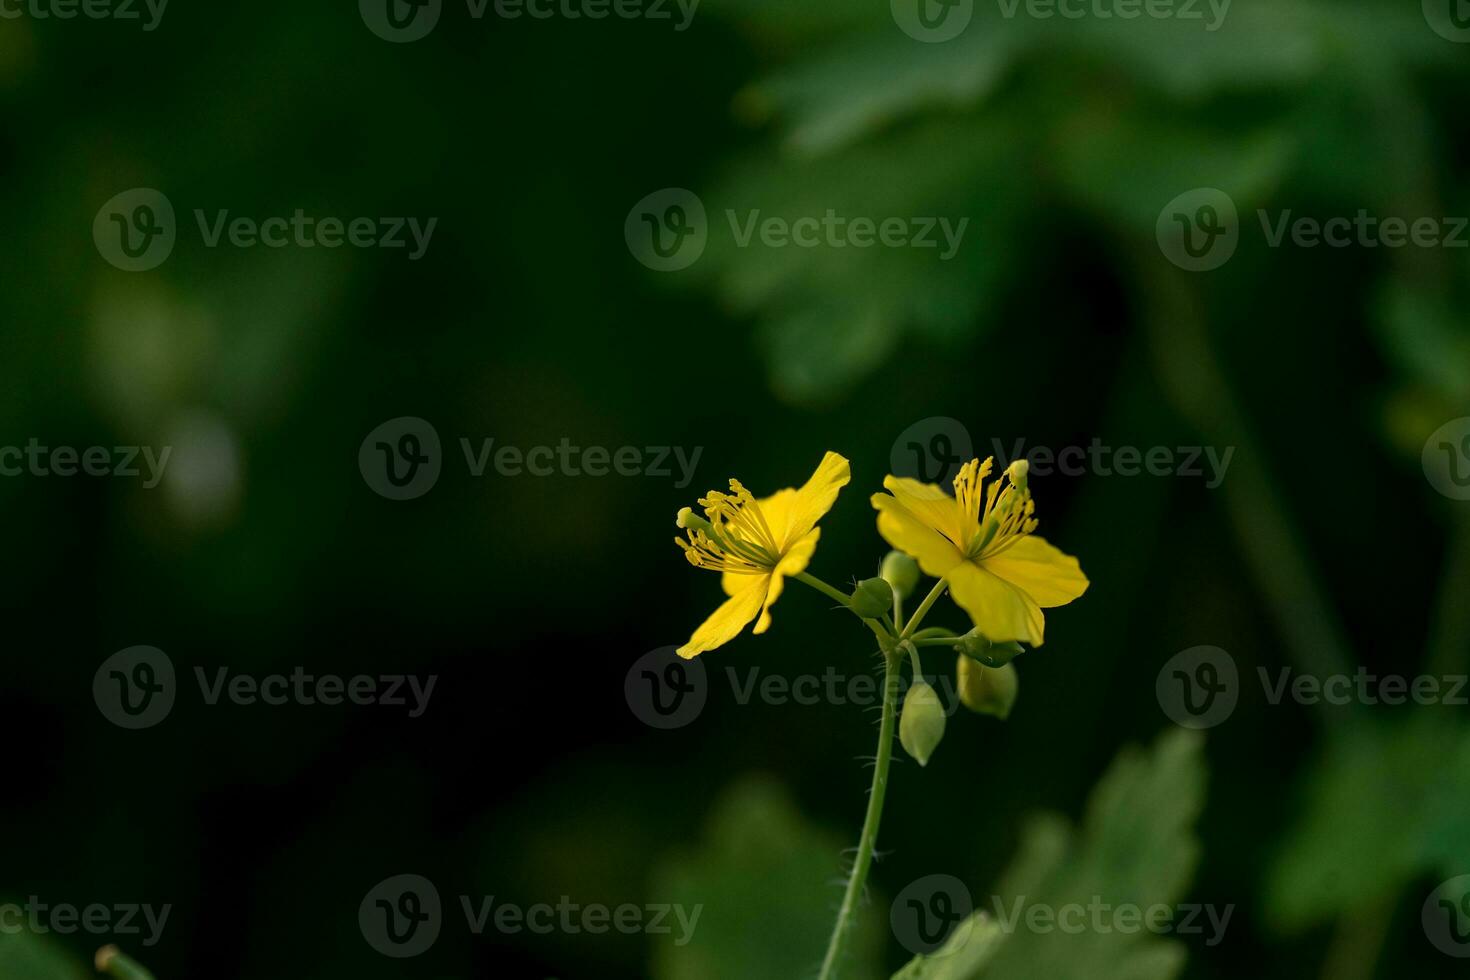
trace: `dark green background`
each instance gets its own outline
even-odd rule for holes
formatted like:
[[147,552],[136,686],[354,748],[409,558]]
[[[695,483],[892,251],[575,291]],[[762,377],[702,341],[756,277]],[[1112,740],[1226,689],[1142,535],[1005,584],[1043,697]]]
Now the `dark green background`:
[[[980,448],[1025,437],[1029,445],[1235,446],[1231,472],[1220,490],[1192,478],[1052,477],[1032,481],[1046,535],[1080,558],[1094,585],[1082,601],[1049,616],[1046,647],[1022,659],[1023,696],[1009,723],[957,715],[931,767],[897,765],[873,885],[880,902],[916,876],[945,870],[985,894],[1038,807],[1074,814],[1117,749],[1169,727],[1153,693],[1162,662],[1199,643],[1226,648],[1248,676],[1320,654],[1326,636],[1376,672],[1414,673],[1437,641],[1464,667],[1466,630],[1434,612],[1464,600],[1467,507],[1433,492],[1418,464],[1423,440],[1470,405],[1464,251],[1267,248],[1254,209],[1314,215],[1467,213],[1466,47],[1435,36],[1411,4],[1269,4],[1239,0],[1219,33],[1189,25],[1005,22],[988,7],[969,31],[1005,43],[920,45],[899,33],[883,4],[704,2],[687,32],[650,21],[473,21],[453,2],[430,39],[392,46],[369,33],[351,3],[220,6],[173,0],[156,32],[113,22],[0,20],[1,444],[167,445],[189,417],[212,419],[237,447],[239,474],[213,509],[121,479],[0,478],[7,550],[0,899],[174,904],[162,944],[141,954],[159,976],[647,977],[644,937],[473,937],[453,925],[424,959],[394,963],[361,942],[356,904],[380,878],[410,870],[460,892],[518,901],[653,902],[653,868],[695,843],[720,791],[747,773],[772,774],[826,833],[855,842],[873,739],[872,714],[849,706],[740,706],[720,683],[699,721],[673,734],[645,729],[623,703],[624,672],[645,651],[682,640],[718,600],[715,578],[691,570],[671,544],[675,510],[736,475],[759,494],[803,480],[827,448],[851,458],[854,479],[827,520],[812,571],[835,583],[870,574],[884,552],[869,506],[901,430],[933,415],[961,419]],[[1361,711],[1268,705],[1251,684],[1238,712],[1207,741],[1211,776],[1194,900],[1239,907],[1224,944],[1191,944],[1188,976],[1302,977],[1319,973],[1333,924],[1273,922],[1267,881],[1305,807],[1328,727],[1367,727]],[[187,695],[161,727],[125,733],[99,715],[89,691],[100,661],[134,643],[161,647],[181,669],[438,674],[440,687],[423,719],[375,709],[206,707]],[[732,251],[715,243],[726,206],[781,214],[972,215],[963,256]],[[438,216],[426,258],[375,250],[205,249],[191,225],[194,207],[249,215]],[[693,486],[655,478],[469,476],[458,437],[510,443],[703,447]],[[789,589],[770,633],[709,653],[706,665],[789,673],[872,669],[863,629],[814,593]],[[636,200],[669,185],[695,189],[712,213],[711,249],[686,273],[650,273],[628,254],[622,222]],[[1222,186],[1241,208],[1241,249],[1222,270],[1181,274],[1153,244],[1153,218],[1178,192]],[[408,414],[431,420],[446,443],[445,475],[426,497],[401,504],[375,496],[357,471],[358,444],[379,423]],[[105,263],[91,242],[92,217],[118,191],[158,187],[181,214],[179,247],[159,270],[129,275]],[[1418,928],[1419,902],[1444,874],[1409,867],[1389,894],[1342,897],[1392,916],[1374,977],[1454,975]],[[1358,802],[1395,828],[1405,799],[1387,784]],[[84,958],[102,939],[67,936],[60,945]]]

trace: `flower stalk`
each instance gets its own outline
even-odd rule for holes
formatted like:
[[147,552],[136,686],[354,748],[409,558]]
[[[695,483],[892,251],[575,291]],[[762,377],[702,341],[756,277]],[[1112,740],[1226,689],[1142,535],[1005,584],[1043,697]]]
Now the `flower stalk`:
[[852,927],[858,903],[864,890],[875,850],[888,782],[896,722],[899,683],[902,658],[896,647],[891,645],[884,649],[885,670],[882,715],[872,783],[867,808],[852,872],[848,879],[838,916],[827,947],[818,980],[832,980],[848,934]]
[[[857,581],[849,594],[806,571],[822,532],[818,525],[851,477],[847,459],[829,451],[804,485],[758,498],[737,480],[729,480],[729,492],[711,491],[698,501],[704,516],[681,508],[675,523],[685,535],[675,541],[693,567],[719,573],[726,599],[677,651],[687,660],[726,644],[752,624],[755,635],[771,627],[771,609],[790,579],[803,583],[857,616],[876,636],[884,664],[883,701],[874,771],[856,855],[817,980],[835,980],[874,858],[896,739],[924,767],[942,740],[947,717],[932,686],[923,677],[919,647],[948,646],[956,651],[962,679],[969,676],[969,708],[1004,718],[1015,699],[1015,676],[1008,660],[1021,650],[1018,640],[1041,645],[1044,608],[1064,605],[1081,595],[1089,585],[1076,560],[1031,534],[1037,526],[1024,463],[1015,463],[987,484],[994,460],[973,460],[962,468],[951,497],[936,486],[891,476],[883,482],[888,493],[869,498],[878,513],[878,531],[894,549],[882,560],[878,577]],[[925,617],[948,591],[975,626],[965,635],[940,627],[921,628]],[[923,572],[938,580],[902,628],[904,605]],[[905,660],[910,664],[913,680],[900,711],[900,681]]]

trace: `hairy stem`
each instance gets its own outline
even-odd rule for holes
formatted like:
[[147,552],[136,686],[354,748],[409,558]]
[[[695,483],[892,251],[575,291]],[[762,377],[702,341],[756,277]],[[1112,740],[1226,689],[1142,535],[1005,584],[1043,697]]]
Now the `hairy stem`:
[[887,787],[896,719],[901,657],[896,650],[885,649],[884,697],[877,753],[869,799],[856,857],[823,962],[818,980],[832,980],[836,975],[836,969],[871,867]]

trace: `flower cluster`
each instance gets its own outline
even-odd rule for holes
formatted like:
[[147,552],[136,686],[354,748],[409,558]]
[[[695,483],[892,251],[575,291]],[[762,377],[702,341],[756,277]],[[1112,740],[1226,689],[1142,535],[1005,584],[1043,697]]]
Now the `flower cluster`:
[[[879,533],[897,551],[912,558],[924,573],[937,579],[969,617],[976,635],[993,645],[1020,641],[1034,647],[1043,644],[1044,609],[1064,605],[1081,596],[1089,584],[1077,561],[1036,534],[1035,504],[1028,487],[1026,462],[1012,463],[1003,473],[992,477],[993,459],[966,462],[954,482],[952,495],[935,485],[890,475],[883,481],[886,492],[872,495]],[[729,493],[712,491],[698,501],[703,517],[684,507],[676,520],[688,538],[675,540],[693,566],[720,572],[727,599],[677,652],[688,659],[729,642],[754,619],[756,634],[770,628],[770,607],[782,593],[785,579],[804,575],[821,533],[817,525],[850,480],[849,460],[829,451],[806,484],[758,499],[737,480],[731,480]],[[885,564],[885,581],[901,574]],[[861,587],[849,600],[860,599]]]

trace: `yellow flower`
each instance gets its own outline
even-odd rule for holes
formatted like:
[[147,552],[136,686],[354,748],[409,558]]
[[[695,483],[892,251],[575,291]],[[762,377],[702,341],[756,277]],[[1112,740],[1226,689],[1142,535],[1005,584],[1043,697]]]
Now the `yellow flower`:
[[728,598],[676,652],[687,660],[730,641],[750,622],[758,618],[753,632],[760,635],[770,627],[770,609],[783,590],[784,578],[804,572],[814,552],[821,530],[815,526],[834,503],[840,489],[850,481],[849,460],[829,451],[801,489],[786,488],[759,501],[736,480],[730,480],[730,494],[712,491],[698,501],[708,519],[701,519],[686,507],[679,512],[677,525],[686,530],[688,540],[674,539],[693,566],[722,572],[722,586]]
[[1021,640],[1035,647],[1043,643],[1044,619],[1041,609],[1064,605],[1083,594],[1089,583],[1077,561],[1035,535],[1034,505],[1026,485],[1027,463],[1019,460],[985,487],[994,460],[974,460],[964,465],[954,482],[955,496],[951,497],[937,486],[889,475],[883,485],[891,493],[872,496],[879,532],[891,546],[914,557],[927,575],[946,580],[955,600],[992,644]]

